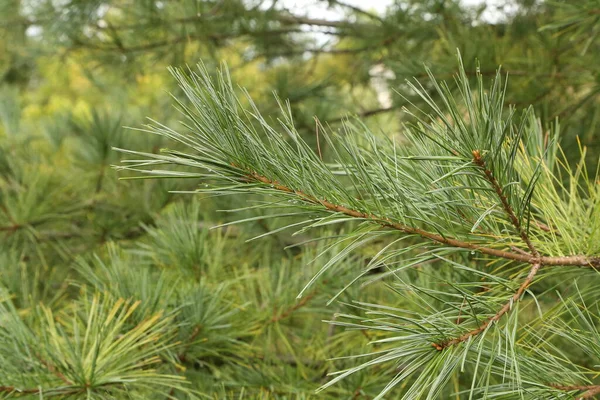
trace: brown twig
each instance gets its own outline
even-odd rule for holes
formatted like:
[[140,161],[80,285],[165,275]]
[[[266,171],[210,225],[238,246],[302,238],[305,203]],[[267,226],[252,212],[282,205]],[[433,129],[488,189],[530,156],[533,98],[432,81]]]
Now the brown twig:
[[576,400],[582,400],[591,398],[600,393],[600,385],[567,385],[549,384],[553,388],[565,391],[584,391]]
[[11,233],[11,234],[17,230],[21,228],[21,224],[18,223],[12,216],[8,210],[4,205],[0,205],[0,210],[7,216],[9,221],[10,221],[11,225],[4,226],[0,227],[0,231],[5,231]]
[[4,226],[0,227],[0,231],[3,231],[12,233],[16,231],[21,228],[21,225],[17,224],[13,224],[13,225]]
[[[433,347],[440,351],[446,348],[465,341],[474,336],[486,330],[489,325],[498,320],[511,309],[512,304],[517,302],[527,288],[532,282],[539,269],[542,265],[538,262],[533,264],[526,279],[509,300],[496,314],[488,319],[477,328],[470,331],[458,337],[438,343],[432,343]],[[474,163],[482,169],[486,178],[496,193],[507,216],[535,258],[540,259],[540,254],[531,241],[526,231],[522,226],[501,187],[491,171],[486,165],[478,150],[472,151]],[[528,256],[532,256],[519,249],[516,249],[518,254]]]
[[318,199],[301,191],[290,188],[255,172],[251,172],[246,174],[246,179],[266,184],[277,190],[288,193],[294,194],[304,201],[309,203],[321,205],[327,210],[341,213],[346,215],[376,223],[383,227],[397,230],[409,234],[417,235],[435,242],[448,245],[454,247],[478,251],[484,254],[510,260],[533,264],[560,266],[575,266],[596,268],[600,268],[600,257],[591,257],[583,255],[557,256],[559,257],[525,255],[479,245],[479,244],[466,242],[439,234],[426,231],[422,229],[395,222],[386,217],[382,217],[366,213],[340,205],[334,204],[324,199]]
[[462,323],[464,319],[462,317],[462,312],[464,307],[466,303],[466,297],[464,297],[460,307],[459,309],[459,313],[455,322],[456,325],[458,325]]
[[293,313],[299,309],[303,307],[315,296],[315,292],[313,292],[305,296],[293,306],[289,308],[282,313],[278,315],[274,315],[271,320],[271,323],[277,322],[287,318],[288,317]]
[[591,387],[578,398],[578,400],[588,399],[593,397],[598,394],[600,394],[600,386],[594,386],[596,387]]
[[531,256],[531,254],[522,249],[519,248],[515,246],[510,246],[510,249],[517,253],[529,256]]
[[486,178],[491,185],[498,196],[505,212],[521,238],[525,243],[535,257],[540,257],[539,253],[530,240],[526,231],[522,226],[519,220],[515,214],[502,188],[491,171],[486,165],[479,150],[473,150],[473,162],[482,169]]
[[[553,232],[554,230],[547,225],[539,221],[535,220],[533,222],[542,230],[546,232]],[[560,234],[559,232],[555,232],[555,234],[560,236]]]
[[488,326],[494,322],[496,322],[511,309],[512,305],[517,302],[530,284],[537,273],[541,265],[539,264],[534,264],[531,268],[527,277],[510,299],[496,314],[485,321],[477,328],[470,331],[458,337],[438,343],[432,343],[432,346],[439,351],[465,341],[472,337],[477,335],[486,330]]
[[14,386],[0,386],[0,393],[19,394],[36,394],[40,392],[40,389],[36,388],[26,389],[20,389]]
[[[392,221],[388,218],[366,213],[329,202],[328,200],[316,198],[301,191],[290,188],[255,172],[247,174],[246,178],[266,184],[277,190],[294,194],[304,201],[322,206],[328,210],[341,213],[350,216],[374,222],[384,227],[395,229],[408,234],[415,234],[430,240],[455,247],[480,251],[485,254],[511,260],[530,263],[532,266],[527,277],[510,299],[496,314],[487,320],[476,329],[470,331],[458,337],[438,343],[432,343],[433,347],[440,351],[455,344],[460,343],[482,332],[492,323],[497,321],[510,310],[512,304],[518,301],[527,288],[532,282],[539,269],[543,265],[572,265],[600,268],[600,257],[591,257],[579,255],[556,257],[541,256],[530,241],[526,233],[522,230],[519,222],[501,190],[497,191],[503,205],[512,222],[532,251],[533,255],[528,254],[516,253],[490,248],[448,237]],[[486,174],[495,187],[501,189],[491,173],[485,168]],[[478,152],[473,152],[477,164],[480,157]]]
[[[17,396],[21,394],[38,394],[43,392],[43,389],[39,388],[27,388],[21,389],[14,386],[8,386],[0,386],[0,393],[7,393],[12,394]],[[50,372],[57,377],[68,386],[73,386],[73,383],[63,374],[59,371],[51,364],[42,358],[38,355],[36,355],[39,362]],[[80,392],[82,388],[73,388],[66,391],[61,391],[61,394],[74,394]]]

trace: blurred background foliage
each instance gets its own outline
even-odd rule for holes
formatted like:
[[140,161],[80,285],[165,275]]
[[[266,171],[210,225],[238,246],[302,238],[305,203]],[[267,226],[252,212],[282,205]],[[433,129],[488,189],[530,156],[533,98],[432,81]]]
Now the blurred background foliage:
[[[329,307],[325,303],[357,275],[379,248],[366,247],[347,257],[298,300],[297,295],[328,257],[345,244],[334,242],[339,229],[323,233],[332,237],[331,242],[311,242],[309,238],[276,229],[290,223],[286,218],[262,220],[260,211],[244,210],[241,216],[217,211],[245,206],[248,200],[201,197],[184,193],[198,187],[196,179],[123,181],[111,167],[121,158],[112,146],[156,152],[166,145],[163,138],[124,128],[142,126],[147,116],[174,126],[180,118],[170,95],[180,93],[166,67],[203,63],[212,69],[225,61],[235,82],[248,89],[263,115],[277,114],[273,92],[290,101],[297,128],[327,158],[327,146],[319,140],[314,117],[337,128],[344,116],[358,114],[372,129],[384,131],[402,141],[400,126],[410,118],[401,109],[423,105],[404,81],[413,77],[425,78],[424,63],[441,79],[453,80],[456,49],[460,49],[467,72],[474,78],[476,69],[491,80],[499,64],[510,77],[507,103],[522,108],[532,105],[545,130],[558,118],[562,128],[560,141],[567,155],[578,154],[580,145],[588,147],[587,158],[595,165],[600,149],[600,77],[599,60],[600,2],[522,0],[468,5],[456,0],[395,0],[383,11],[370,8],[369,2],[306,1],[303,8],[279,0],[4,0],[0,2],[0,350],[0,397],[119,398],[313,398],[315,388],[327,381],[327,374],[353,363],[341,357],[360,354],[378,333],[342,329],[322,322],[345,310],[352,299],[397,307],[401,301],[381,280],[365,287],[353,286]],[[384,388],[394,370],[356,374],[317,396],[321,398],[371,399]],[[240,217],[252,221],[242,225],[225,225]],[[425,90],[435,97],[433,88],[424,83]]]

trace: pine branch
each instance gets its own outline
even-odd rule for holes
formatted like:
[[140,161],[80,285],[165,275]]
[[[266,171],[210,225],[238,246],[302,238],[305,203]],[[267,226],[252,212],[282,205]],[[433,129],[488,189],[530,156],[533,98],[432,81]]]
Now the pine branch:
[[20,389],[14,386],[0,386],[0,393],[6,393],[17,396],[21,394],[37,394],[41,392],[41,390],[37,388],[25,389]]
[[472,337],[484,332],[492,323],[499,321],[501,317],[511,309],[513,304],[520,300],[522,295],[532,282],[538,271],[541,266],[538,262],[531,267],[527,277],[510,299],[495,315],[488,319],[477,328],[470,331],[456,338],[438,343],[432,343],[432,345],[436,350],[441,351],[447,348],[468,340]]
[[270,322],[273,323],[285,319],[291,315],[293,313],[299,309],[303,307],[315,296],[316,292],[312,292],[305,296],[293,306],[286,310],[282,313],[278,315],[274,315],[271,320]]
[[426,231],[422,229],[401,224],[393,221],[386,217],[369,214],[340,205],[334,204],[324,199],[318,199],[301,191],[295,190],[285,186],[276,181],[260,175],[254,172],[247,172],[246,180],[259,182],[270,186],[275,189],[283,192],[295,194],[302,200],[312,204],[321,205],[327,210],[344,214],[353,217],[377,223],[383,227],[397,230],[409,234],[415,234],[427,239],[454,247],[475,250],[488,255],[515,261],[525,262],[535,265],[572,266],[589,267],[596,269],[600,268],[600,257],[590,257],[582,255],[561,256],[557,257],[541,256],[533,256],[480,246],[474,243],[466,242],[457,239]]
[[565,391],[586,391],[576,398],[577,400],[581,400],[593,398],[596,395],[600,394],[600,385],[565,385],[551,384],[550,386],[557,389]]
[[491,171],[487,167],[483,159],[479,150],[472,150],[474,163],[482,169],[488,182],[490,183],[501,202],[503,208],[521,238],[525,243],[535,257],[539,257],[540,255],[538,251],[534,246],[530,240],[527,233],[523,228],[519,220],[515,214],[504,193],[502,188]]
[[0,227],[0,231],[2,231],[12,233],[18,230],[22,227],[22,225],[16,224],[12,225],[4,226]]
[[57,377],[67,385],[73,385],[73,382],[72,382],[63,374],[59,371],[51,364],[43,359],[39,356],[37,356],[37,357],[41,364],[45,366],[49,372],[53,374]]

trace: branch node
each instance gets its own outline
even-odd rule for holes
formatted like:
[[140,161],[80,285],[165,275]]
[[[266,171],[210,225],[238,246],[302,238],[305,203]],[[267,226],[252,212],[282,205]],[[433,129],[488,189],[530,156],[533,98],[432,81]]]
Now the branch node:
[[512,224],[533,255],[537,258],[539,258],[540,254],[531,241],[526,230],[522,226],[518,218],[515,214],[513,209],[509,203],[507,198],[502,188],[490,169],[488,169],[483,159],[479,150],[472,150],[473,158],[473,162],[483,170],[485,177],[491,185],[496,193],[501,203],[504,210]]
[[436,350],[441,351],[447,348],[465,341],[472,337],[481,333],[487,329],[491,324],[500,320],[503,315],[509,312],[513,304],[517,302],[532,282],[541,265],[540,263],[535,263],[531,268],[526,278],[513,295],[496,314],[489,318],[478,327],[460,336],[437,343],[432,343],[432,345]]

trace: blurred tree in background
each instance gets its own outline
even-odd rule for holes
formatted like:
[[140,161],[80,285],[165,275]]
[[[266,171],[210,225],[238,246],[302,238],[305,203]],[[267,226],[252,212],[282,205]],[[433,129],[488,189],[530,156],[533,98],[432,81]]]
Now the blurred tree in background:
[[[177,171],[162,171],[174,179],[127,181],[155,161],[130,163],[131,171],[118,174],[110,167],[123,158],[113,147],[159,155],[162,147],[186,153],[188,145],[203,146],[171,133],[186,116],[173,106],[173,97],[194,99],[189,88],[168,75],[167,66],[193,66],[201,61],[215,81],[217,68],[224,61],[233,81],[246,89],[266,121],[254,120],[249,125],[267,131],[282,116],[273,92],[289,103],[290,128],[321,160],[337,162],[337,147],[326,140],[328,131],[352,136],[358,131],[383,132],[400,150],[412,146],[403,124],[419,123],[417,110],[439,105],[445,110],[455,110],[444,102],[461,96],[466,83],[475,90],[480,76],[488,88],[500,64],[508,77],[506,96],[496,99],[503,112],[488,120],[498,124],[513,104],[518,113],[531,106],[526,122],[527,149],[542,148],[555,159],[547,163],[560,193],[543,186],[547,201],[583,196],[558,224],[590,222],[598,205],[594,176],[599,154],[600,82],[599,55],[600,1],[514,0],[491,12],[486,5],[468,6],[454,0],[392,1],[382,14],[365,5],[334,0],[307,1],[306,11],[282,1],[236,0],[2,0],[0,10],[0,396],[40,398],[373,398],[390,389],[386,398],[508,398],[593,398],[597,345],[597,294],[589,286],[597,278],[594,273],[553,276],[552,270],[529,292],[539,297],[523,306],[518,319],[527,326],[526,349],[547,346],[557,353],[503,355],[473,346],[483,364],[465,362],[466,356],[451,353],[464,371],[428,364],[415,369],[436,382],[401,373],[411,368],[403,360],[361,369],[315,395],[315,389],[333,380],[328,374],[363,364],[358,355],[388,350],[398,322],[372,327],[352,304],[377,305],[392,314],[404,309],[425,317],[424,308],[450,304],[443,288],[455,285],[460,291],[455,320],[488,315],[475,304],[488,286],[466,284],[490,279],[489,302],[499,304],[516,289],[508,277],[522,271],[509,263],[504,276],[483,276],[463,267],[467,265],[489,273],[503,267],[479,254],[436,254],[444,259],[432,258],[413,236],[400,243],[384,234],[360,241],[361,224],[314,223],[316,232],[292,234],[286,227],[300,228],[320,210],[266,210],[273,193],[258,191],[250,198],[221,195],[248,191],[237,186],[213,192],[214,171],[197,170],[192,160]],[[565,244],[558,233],[551,239],[537,233],[547,255],[566,256],[595,234]],[[424,67],[439,80],[455,81],[457,48],[464,64],[464,75],[443,93]],[[148,116],[162,124],[157,136],[123,127],[140,127]],[[416,166],[409,175],[441,179],[439,172]],[[471,221],[484,228],[494,208],[486,208]],[[416,264],[415,270],[391,275],[388,267]],[[553,382],[539,380],[539,368],[553,371]],[[325,264],[327,270],[297,299],[298,295]],[[408,249],[382,261],[382,249]],[[345,315],[361,315],[354,325],[339,321]],[[538,206],[539,223],[555,228]],[[499,346],[515,346],[507,339],[487,340]],[[505,382],[492,358],[505,364]],[[494,227],[499,243],[508,228]],[[515,380],[515,365],[522,367],[523,381]],[[246,96],[239,94],[240,106],[251,107]],[[289,165],[289,180],[302,158]],[[368,169],[356,185],[368,185]],[[286,199],[295,207],[307,199]],[[401,294],[414,291],[430,300]],[[458,107],[454,119],[470,109]],[[195,84],[210,85],[209,75]],[[369,197],[371,185],[357,195]],[[343,122],[355,114],[361,122]],[[512,291],[499,296],[501,285]],[[415,391],[415,385],[419,385],[432,392]]]

